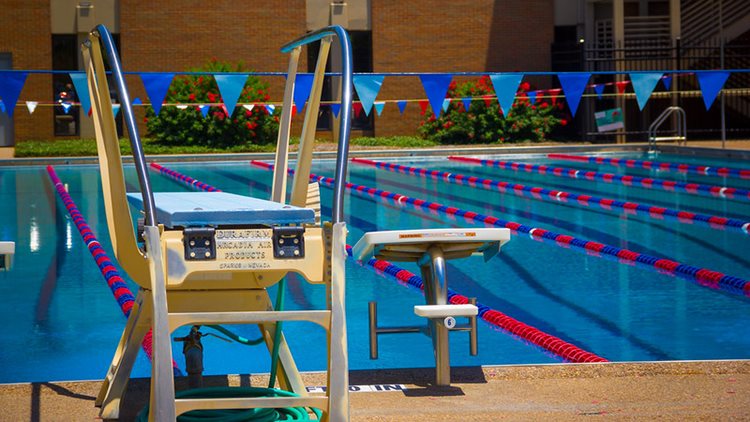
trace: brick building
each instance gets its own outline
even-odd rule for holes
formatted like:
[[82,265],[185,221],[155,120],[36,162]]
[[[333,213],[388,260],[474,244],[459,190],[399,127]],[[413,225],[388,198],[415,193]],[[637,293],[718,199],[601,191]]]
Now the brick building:
[[[181,71],[204,64],[212,57],[226,61],[242,61],[255,71],[285,71],[288,57],[279,51],[280,46],[304,33],[333,23],[342,25],[352,33],[356,71],[390,72],[543,71],[550,69],[550,47],[554,33],[553,0],[436,0],[414,1],[380,0],[281,0],[273,2],[191,1],[166,0],[157,2],[141,0],[0,0],[4,11],[0,17],[0,69],[68,71],[82,69],[79,44],[94,24],[103,23],[116,35],[125,72],[156,71]],[[30,73],[20,95],[12,123],[3,113],[0,122],[0,146],[12,144],[13,140],[65,137],[94,137],[89,117],[67,115],[51,105],[69,81],[65,73],[57,75]],[[419,107],[410,104],[402,116],[395,105],[387,105],[382,115],[359,120],[359,133],[376,135],[413,134],[421,117]],[[387,77],[377,99],[388,100],[426,98],[417,77]],[[268,77],[273,101],[282,101],[283,77]],[[128,76],[131,95],[143,97],[145,93],[138,77]],[[24,107],[25,101],[39,101],[40,105],[32,115]],[[312,67],[303,53],[300,69],[304,71]]]

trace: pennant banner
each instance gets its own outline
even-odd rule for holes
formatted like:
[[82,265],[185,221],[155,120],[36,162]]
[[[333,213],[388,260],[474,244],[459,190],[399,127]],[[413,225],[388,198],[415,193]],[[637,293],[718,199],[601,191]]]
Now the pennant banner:
[[238,75],[213,75],[216,81],[224,104],[226,108],[227,117],[231,117],[249,74],[240,74]]
[[38,104],[38,102],[36,101],[26,101],[26,105],[29,112],[29,114],[33,114]]
[[385,105],[385,102],[380,101],[376,101],[375,103],[374,101],[374,107],[376,110],[378,116],[380,116],[381,115]]
[[116,116],[117,116],[121,108],[121,105],[119,104],[114,104],[112,105],[113,109],[113,115]]
[[666,75],[662,78],[662,82],[666,90],[670,90],[671,88],[672,76],[668,75]]
[[634,92],[635,92],[638,105],[640,110],[643,110],[651,94],[662,77],[662,73],[630,73],[630,77]]
[[65,102],[61,103],[61,107],[62,106],[65,113],[67,114],[69,113],[72,106],[72,104],[70,103]]
[[266,104],[268,105],[265,105],[266,110],[270,113],[268,114],[273,114],[275,109],[275,106],[271,104]]
[[407,103],[406,101],[400,100],[402,101],[397,101],[397,105],[401,114],[403,114]]
[[605,86],[604,84],[595,84],[594,87],[594,89],[597,95],[598,99],[602,99],[602,96]]
[[183,110],[187,109],[188,106],[186,105],[177,105],[176,107],[181,110]]
[[470,109],[472,99],[469,97],[465,97],[461,100],[465,110],[467,113]]
[[378,94],[384,79],[384,75],[353,75],[353,84],[365,112],[368,115]]
[[69,75],[72,81],[77,94],[78,100],[85,113],[88,115],[91,109],[91,105],[89,91],[85,73],[77,72],[70,72]]
[[557,77],[560,82],[572,115],[575,116],[580,100],[590,78],[590,73],[566,73],[564,74],[558,74]]
[[295,75],[295,84],[294,88],[293,101],[296,106],[300,109],[304,108],[305,104],[309,97],[311,91],[312,85],[314,78],[314,74],[307,74],[301,73]]
[[208,114],[209,110],[209,106],[207,105],[200,105],[199,108],[203,118],[206,118]]
[[528,93],[527,91],[527,96],[531,104],[535,104],[537,99],[537,91],[529,91]]
[[429,105],[429,102],[424,100],[417,101],[422,113],[423,114],[425,114]]
[[[450,83],[452,79],[452,75],[439,74],[435,75],[429,74],[431,75],[421,75],[419,76],[433,112],[437,117],[440,115],[443,101],[445,99]],[[422,110],[426,112],[426,108]]]
[[729,76],[728,72],[715,71],[711,72],[700,72],[696,73],[698,81],[703,97],[706,110],[710,108],[721,89]]
[[0,98],[0,113],[5,113],[6,111],[5,105],[3,101]]
[[493,74],[489,76],[492,82],[503,114],[507,116],[512,107],[518,87],[523,77],[523,74],[517,73],[510,73],[506,74]]
[[134,105],[140,105],[142,104],[142,100],[138,97],[135,97],[132,102],[131,104]]
[[330,107],[332,112],[336,118],[338,118],[340,110],[340,104],[338,103],[332,103],[334,104],[330,104]]
[[443,100],[442,107],[441,107],[443,112],[447,112],[448,108],[450,104],[450,99],[447,98]]
[[3,100],[6,114],[10,117],[12,117],[18,98],[23,87],[27,76],[27,72],[14,72],[0,71],[0,97]]
[[145,73],[140,75],[142,81],[148,97],[155,114],[158,115],[159,113],[174,75],[171,73]]
[[248,111],[252,111],[254,107],[254,104],[247,104],[243,105],[243,107],[244,108]]

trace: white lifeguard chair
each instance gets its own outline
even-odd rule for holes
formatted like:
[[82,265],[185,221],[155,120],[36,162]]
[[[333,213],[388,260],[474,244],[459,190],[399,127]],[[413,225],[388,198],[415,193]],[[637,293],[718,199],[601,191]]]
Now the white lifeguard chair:
[[[149,420],[171,421],[184,412],[200,409],[307,407],[321,409],[323,421],[345,421],[349,419],[347,346],[344,299],[345,294],[346,225],[343,219],[343,200],[349,139],[352,90],[351,45],[347,33],[339,26],[317,30],[284,46],[281,51],[291,53],[277,152],[272,201],[219,192],[199,193],[153,193],[125,81],[111,35],[101,24],[89,36],[82,47],[90,92],[109,233],[118,262],[140,289],[96,402],[104,419],[118,419],[121,400],[141,343],[148,330],[153,329],[153,353]],[[295,393],[295,397],[175,398],[170,332],[182,325],[235,324],[258,324],[270,353],[278,337],[278,383],[282,389]],[[332,221],[319,224],[311,205],[318,198],[308,198],[308,184],[314,134],[327,56],[332,40],[337,39],[342,50],[340,126]],[[325,395],[308,395],[284,336],[274,337],[276,324],[282,321],[310,321],[322,327],[327,333],[327,386]],[[293,91],[297,65],[302,46],[320,40],[320,52],[305,120],[290,205],[285,201],[287,160]],[[266,289],[290,272],[300,273],[307,282],[326,288],[327,306],[320,310],[275,311]],[[127,194],[102,50],[106,54],[129,134],[141,194]],[[143,248],[139,248],[128,205],[129,200],[144,212]]]
[[[377,326],[377,317],[376,304],[370,301],[370,332],[371,358],[377,358],[377,335],[382,334],[425,332],[432,338],[436,370],[435,384],[441,386],[450,385],[449,332],[453,330],[469,330],[471,335],[471,353],[476,355],[476,318],[478,311],[476,304],[449,304],[446,265],[446,260],[465,258],[477,253],[482,253],[486,262],[500,251],[500,247],[510,239],[510,231],[506,228],[451,228],[445,229],[404,230],[371,232],[365,234],[354,246],[352,256],[364,262],[374,256],[378,259],[400,262],[414,262],[420,267],[426,304],[413,306],[416,315],[427,318],[429,322],[426,330],[416,327],[381,328]],[[455,317],[468,317],[471,322],[469,327],[460,327],[456,325]]]

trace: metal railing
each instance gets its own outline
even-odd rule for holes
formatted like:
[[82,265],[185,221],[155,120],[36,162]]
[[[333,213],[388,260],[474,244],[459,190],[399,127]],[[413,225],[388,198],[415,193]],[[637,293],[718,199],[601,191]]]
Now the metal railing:
[[[656,151],[656,143],[659,141],[677,141],[679,146],[686,144],[686,137],[687,133],[686,126],[686,116],[685,112],[682,108],[675,106],[669,106],[651,124],[648,129],[649,151]],[[675,125],[676,135],[672,136],[666,136],[660,137],[656,136],[658,128],[673,114],[676,116],[677,120]]]

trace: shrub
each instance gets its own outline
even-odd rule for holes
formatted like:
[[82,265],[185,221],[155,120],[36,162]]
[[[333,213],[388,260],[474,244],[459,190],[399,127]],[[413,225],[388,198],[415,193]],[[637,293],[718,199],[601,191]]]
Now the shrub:
[[[515,102],[507,116],[503,116],[489,77],[485,75],[478,80],[458,84],[454,81],[450,86],[447,97],[452,99],[447,111],[442,113],[437,119],[432,112],[426,112],[426,119],[420,123],[419,131],[423,137],[444,144],[500,143],[526,141],[542,141],[558,125],[568,123],[564,120],[555,116],[556,107],[543,100],[532,105],[526,94],[530,88],[528,83],[522,83]],[[461,100],[467,97],[473,98],[467,113]]]
[[[190,71],[206,73],[206,75],[184,75],[175,77],[165,98],[168,103],[177,103],[190,105],[185,110],[173,106],[162,107],[157,117],[151,107],[147,108],[146,121],[149,134],[156,143],[163,145],[189,145],[226,148],[250,144],[262,145],[275,142],[279,127],[277,115],[270,115],[265,107],[256,105],[251,111],[242,107],[240,103],[263,102],[269,99],[267,83],[260,81],[256,76],[249,76],[231,117],[227,117],[216,82],[210,74],[220,72],[248,72],[242,63],[233,65],[212,60],[202,67]],[[212,104],[205,119],[199,108],[200,104]]]

